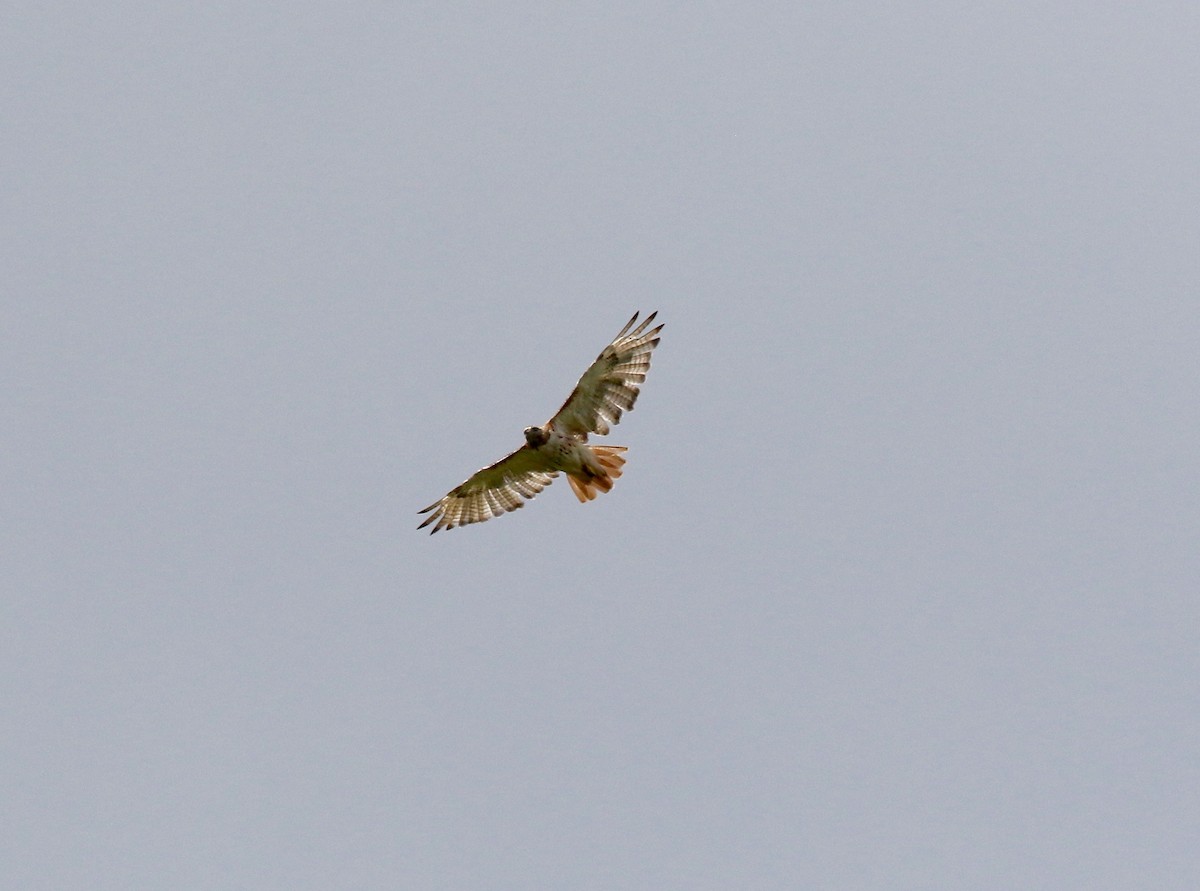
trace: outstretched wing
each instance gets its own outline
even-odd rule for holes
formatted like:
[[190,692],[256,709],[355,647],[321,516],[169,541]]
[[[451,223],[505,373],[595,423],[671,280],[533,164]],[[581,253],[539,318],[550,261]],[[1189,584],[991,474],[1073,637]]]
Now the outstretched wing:
[[509,511],[523,507],[526,499],[532,498],[553,481],[558,472],[547,468],[545,456],[526,445],[497,462],[481,469],[442,498],[417,513],[433,512],[417,528],[422,528],[435,522],[431,534],[443,529],[484,521]]
[[560,431],[586,438],[588,433],[607,434],[611,425],[617,424],[623,412],[633,408],[650,365],[650,354],[660,341],[658,335],[664,325],[647,330],[658,313],[652,313],[634,329],[638,316],[637,312],[597,358],[580,379],[570,396],[547,425]]

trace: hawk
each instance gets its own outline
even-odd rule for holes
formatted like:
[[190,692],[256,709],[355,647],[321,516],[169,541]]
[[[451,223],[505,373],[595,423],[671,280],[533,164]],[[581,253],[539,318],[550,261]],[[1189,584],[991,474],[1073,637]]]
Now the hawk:
[[599,492],[608,492],[623,470],[625,446],[587,444],[588,434],[606,435],[625,410],[632,410],[650,366],[651,353],[658,344],[663,324],[649,329],[658,312],[651,313],[635,328],[639,313],[635,314],[589,367],[557,413],[541,427],[531,426],[524,429],[525,444],[498,462],[481,469],[442,498],[417,513],[430,514],[417,528],[434,524],[430,533],[483,521],[524,506],[524,500],[533,498],[563,471],[576,496],[581,503],[594,499]]

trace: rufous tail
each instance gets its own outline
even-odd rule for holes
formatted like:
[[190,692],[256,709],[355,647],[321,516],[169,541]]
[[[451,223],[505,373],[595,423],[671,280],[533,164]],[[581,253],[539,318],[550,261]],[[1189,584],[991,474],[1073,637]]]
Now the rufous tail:
[[597,474],[586,466],[581,474],[568,474],[568,481],[580,503],[593,500],[599,492],[607,492],[611,490],[614,480],[621,476],[625,458],[620,454],[628,450],[623,446],[610,446],[595,445],[589,446],[596,461],[603,470],[603,474]]

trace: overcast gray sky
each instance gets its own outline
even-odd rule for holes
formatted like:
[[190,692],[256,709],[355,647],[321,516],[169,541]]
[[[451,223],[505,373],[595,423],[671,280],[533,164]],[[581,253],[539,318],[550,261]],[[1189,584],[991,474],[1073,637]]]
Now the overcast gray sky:
[[[1,54],[2,556],[0,886],[17,889],[263,889],[1200,888],[1200,62],[1200,8],[1194,3],[173,3],[29,4],[5,12]],[[581,507],[561,480],[516,514],[430,538],[415,511],[520,443],[522,427],[545,420],[632,311],[658,309],[667,326],[640,401],[608,440],[629,446],[627,472],[611,493]]]

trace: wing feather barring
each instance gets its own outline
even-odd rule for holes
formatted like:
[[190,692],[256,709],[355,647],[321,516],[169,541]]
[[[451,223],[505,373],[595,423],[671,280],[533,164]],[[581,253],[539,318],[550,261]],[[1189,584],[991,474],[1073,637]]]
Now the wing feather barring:
[[418,528],[433,524],[431,533],[482,521],[522,507],[563,472],[580,502],[593,500],[598,493],[611,491],[613,481],[621,476],[626,446],[588,445],[588,434],[605,435],[636,402],[663,325],[650,327],[656,316],[655,311],[634,327],[639,316],[637,312],[596,358],[557,413],[542,426],[525,428],[525,444],[504,458],[480,470],[436,502],[418,512],[429,515]]

